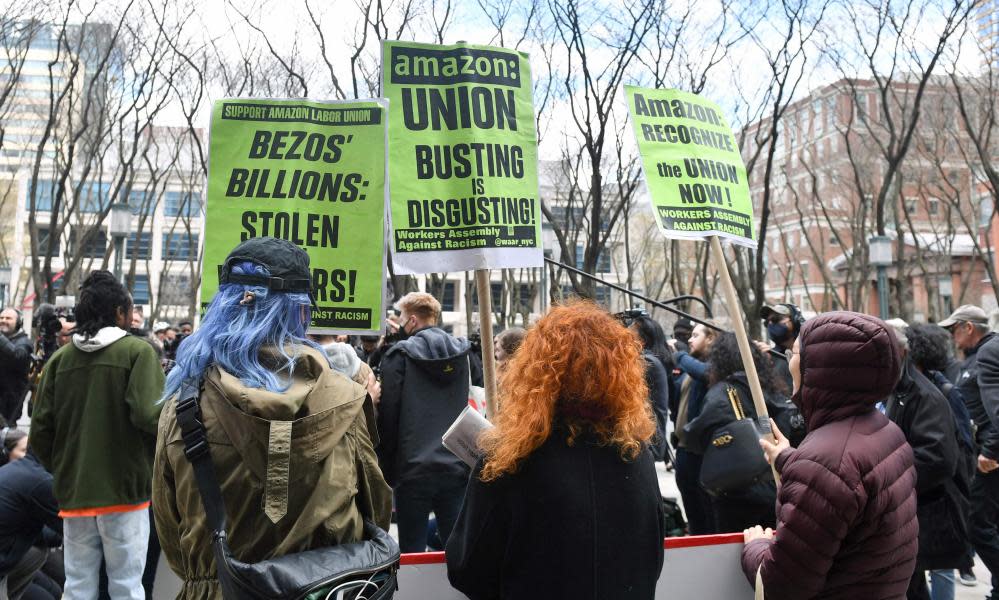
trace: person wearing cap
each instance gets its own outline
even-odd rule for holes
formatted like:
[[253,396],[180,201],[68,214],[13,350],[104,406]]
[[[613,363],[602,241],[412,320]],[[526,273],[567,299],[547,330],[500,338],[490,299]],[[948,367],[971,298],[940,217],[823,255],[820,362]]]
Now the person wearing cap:
[[674,322],[673,331],[674,344],[677,351],[689,352],[689,340],[693,331],[694,325],[690,318],[681,316]]
[[963,304],[938,325],[949,331],[955,344],[965,355],[958,377],[954,384],[959,388],[976,426],[975,442],[978,448],[977,470],[971,484],[971,507],[968,525],[972,546],[992,575],[992,592],[988,598],[999,599],[999,474],[996,470],[999,457],[999,341],[999,337],[989,329],[987,312],[976,306]]
[[104,270],[91,273],[83,282],[76,311],[77,325],[71,343],[56,351],[45,366],[35,398],[28,444],[44,468],[54,476],[54,492],[63,520],[67,600],[97,598],[102,559],[107,575],[110,598],[145,600],[141,577],[145,566],[149,533],[149,513],[153,455],[164,377],[157,355],[149,343],[127,333],[132,317],[132,298],[114,275]]
[[760,317],[764,320],[768,336],[773,343],[779,355],[769,352],[765,348],[761,348],[774,364],[776,376],[784,382],[786,390],[792,389],[793,384],[789,367],[789,362],[785,357],[786,353],[791,349],[800,332],[804,319],[797,305],[785,303],[771,305],[764,305],[760,312]]
[[219,289],[206,311],[200,327],[180,344],[175,367],[168,376],[156,450],[153,509],[164,557],[184,583],[178,599],[221,598],[209,527],[192,466],[187,457],[174,399],[185,381],[200,381],[199,403],[211,457],[226,507],[228,544],[235,556],[247,564],[325,546],[362,540],[365,520],[387,530],[391,515],[391,492],[378,467],[373,441],[374,413],[364,388],[333,369],[323,349],[305,337],[311,318],[311,273],[308,254],[291,242],[266,237],[249,239],[236,247],[219,268]]

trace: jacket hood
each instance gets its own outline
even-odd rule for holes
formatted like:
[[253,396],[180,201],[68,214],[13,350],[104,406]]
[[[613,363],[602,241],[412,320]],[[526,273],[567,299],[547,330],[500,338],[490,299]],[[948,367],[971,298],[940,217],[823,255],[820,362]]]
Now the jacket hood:
[[75,347],[84,352],[94,352],[109,346],[120,339],[126,336],[127,332],[115,326],[101,328],[95,335],[90,337],[79,334],[73,334],[72,341]]
[[[287,350],[298,353],[289,388],[281,393],[245,386],[239,378],[216,366],[206,372],[202,408],[209,406],[229,441],[243,458],[244,462],[257,478],[265,483],[264,511],[275,523],[286,515],[288,504],[288,489],[311,470],[304,465],[323,461],[341,441],[363,408],[366,393],[364,388],[331,369],[324,354],[309,346],[298,346]],[[272,362],[275,369],[284,360],[276,348],[263,348],[260,357],[265,366]]]
[[800,335],[800,352],[801,388],[796,399],[799,404],[809,432],[828,423],[871,411],[876,403],[891,394],[899,379],[901,368],[901,353],[894,334],[884,322],[877,318],[859,313],[841,311],[823,314],[806,322]]
[[471,347],[470,342],[466,339],[453,337],[438,327],[430,327],[418,331],[408,338],[393,345],[389,352],[403,352],[429,375],[439,380],[448,381],[457,376],[468,377],[467,371],[460,368],[460,363],[467,361],[466,357]]
[[330,362],[333,369],[343,374],[352,379],[356,376],[360,368],[361,361],[353,347],[348,344],[340,342],[332,342],[322,346]]

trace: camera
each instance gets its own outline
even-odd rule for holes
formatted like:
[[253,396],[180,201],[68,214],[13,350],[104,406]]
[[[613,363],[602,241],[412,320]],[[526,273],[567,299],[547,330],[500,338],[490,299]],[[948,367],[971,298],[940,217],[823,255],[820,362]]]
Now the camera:
[[643,317],[648,317],[649,313],[644,308],[638,307],[619,312],[613,315],[617,319],[626,327],[630,327],[636,319]]

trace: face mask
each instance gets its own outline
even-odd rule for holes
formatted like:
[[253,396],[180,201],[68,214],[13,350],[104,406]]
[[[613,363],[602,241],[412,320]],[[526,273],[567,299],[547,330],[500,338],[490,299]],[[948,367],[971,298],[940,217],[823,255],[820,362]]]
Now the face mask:
[[786,325],[779,323],[769,323],[767,326],[767,331],[770,338],[775,344],[782,344],[786,342],[790,339],[791,333],[790,328]]

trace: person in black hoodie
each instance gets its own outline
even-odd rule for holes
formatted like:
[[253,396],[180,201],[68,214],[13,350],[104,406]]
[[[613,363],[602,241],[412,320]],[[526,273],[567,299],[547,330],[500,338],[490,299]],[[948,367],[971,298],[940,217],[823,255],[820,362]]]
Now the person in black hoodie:
[[909,345],[904,321],[893,319],[887,322],[893,328],[902,351],[903,360],[901,376],[892,395],[876,406],[891,420],[898,425],[913,450],[916,473],[917,513],[920,531],[917,564],[906,596],[911,600],[930,600],[925,571],[930,569],[955,568],[962,566],[967,555],[965,541],[967,537],[964,516],[967,494],[958,491],[955,479],[960,454],[954,418],[947,400],[931,381],[924,376],[908,357]]
[[0,596],[16,600],[29,587],[36,572],[43,567],[48,557],[44,547],[55,547],[61,545],[62,520],[58,517],[59,508],[53,493],[53,478],[41,465],[29,449],[24,458],[12,461],[0,468]]
[[[710,365],[709,378],[711,384],[699,415],[685,426],[688,451],[704,456],[715,430],[737,420],[728,396],[730,387],[737,393],[745,416],[755,418],[756,413],[735,335],[731,333],[724,333],[712,344],[708,360]],[[776,527],[775,503],[776,499],[776,485],[771,478],[759,482],[742,492],[710,497],[716,530],[720,533],[740,531],[753,526]],[[764,357],[757,347],[751,346],[754,361],[771,417],[780,424],[779,409],[787,404],[786,392],[781,379],[774,374],[772,363]]]
[[449,335],[437,326],[441,305],[432,295],[414,291],[400,299],[395,306],[401,311],[399,333],[404,339],[394,344],[381,360],[382,392],[378,415],[379,444],[377,449],[380,465],[387,481],[394,489],[401,552],[423,552],[426,548],[429,512],[434,512],[442,542],[446,543],[458,515],[470,469],[458,458],[442,446],[441,437],[468,404],[470,376],[469,341]]

